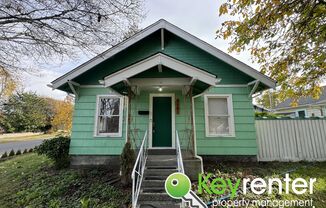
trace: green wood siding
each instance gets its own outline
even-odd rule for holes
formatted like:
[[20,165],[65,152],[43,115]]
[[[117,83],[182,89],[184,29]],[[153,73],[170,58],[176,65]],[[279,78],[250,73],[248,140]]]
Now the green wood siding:
[[130,127],[130,135],[131,139],[136,146],[136,148],[140,147],[144,134],[148,129],[149,123],[149,115],[140,115],[139,116],[138,111],[149,111],[149,93],[147,92],[141,92],[140,95],[136,95],[133,99],[130,100],[131,109],[130,114],[131,112],[131,123],[129,129]]
[[246,84],[254,79],[252,78],[233,67],[220,60],[204,51],[200,49],[188,42],[172,34],[173,33],[166,32],[166,37],[165,48],[162,52],[165,54],[202,69],[208,72],[217,75],[220,79],[222,77],[221,84]]
[[[204,97],[202,96],[195,99],[195,114],[197,145],[197,151],[199,155],[256,155],[257,151],[256,137],[254,123],[254,113],[250,98],[248,98],[249,90],[246,88],[238,88],[231,87],[227,88],[212,88],[207,92],[214,94],[232,94],[233,101],[235,128],[235,137],[205,137]],[[108,89],[102,88],[80,88],[80,97],[76,102],[73,120],[72,139],[70,149],[70,154],[77,155],[120,155],[126,139],[126,101],[123,117],[122,137],[118,138],[106,137],[94,137],[94,128],[96,108],[96,95],[107,94],[111,93]],[[130,128],[131,134],[131,139],[138,148],[145,133],[149,126],[149,115],[139,115],[138,111],[149,111],[149,94],[158,92],[143,91],[131,100],[131,123]],[[179,100],[179,112],[175,114],[176,129],[179,133],[181,145],[183,149],[190,148],[191,118],[190,99],[182,95],[181,91],[174,92],[176,100]]]
[[192,129],[191,120],[191,110],[190,99],[189,97],[185,97],[181,92],[177,92],[176,95],[176,99],[179,99],[179,106],[180,110],[179,114],[176,114],[176,130],[178,131],[180,140],[180,144],[182,149],[186,149],[191,147],[191,142],[190,138]]
[[238,88],[231,87],[227,88],[212,88],[207,92],[213,94],[232,94],[233,103],[233,107],[235,127],[235,137],[206,137],[205,127],[204,102],[204,96],[199,97],[195,99],[195,114],[197,146],[197,153],[200,155],[257,155],[257,150],[256,137],[254,121],[254,112],[252,102],[252,100],[248,97],[249,93],[249,89],[245,87],[243,88]]
[[[96,103],[97,95],[101,95],[112,94],[109,89],[103,88],[79,88],[79,99],[75,101],[72,132],[70,147],[70,154],[75,155],[120,155],[126,140],[125,126],[126,108],[124,108],[123,118],[122,133],[122,137],[114,138],[116,137],[94,137],[95,121],[96,107]],[[123,104],[126,105],[126,102]]]

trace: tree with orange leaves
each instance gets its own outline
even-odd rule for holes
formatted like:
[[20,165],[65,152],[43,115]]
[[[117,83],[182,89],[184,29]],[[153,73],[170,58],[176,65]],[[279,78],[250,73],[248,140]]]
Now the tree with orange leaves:
[[52,100],[53,109],[54,113],[52,121],[51,120],[52,130],[55,131],[62,130],[66,132],[70,132],[72,127],[72,123],[73,105],[73,99],[71,96],[67,96],[64,101],[56,100]]

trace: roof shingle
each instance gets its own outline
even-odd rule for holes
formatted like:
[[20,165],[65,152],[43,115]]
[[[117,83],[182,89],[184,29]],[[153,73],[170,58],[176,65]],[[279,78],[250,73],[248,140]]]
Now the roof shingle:
[[[319,99],[316,100],[311,97],[312,96],[307,97],[303,97],[299,99],[298,104],[298,106],[311,105],[318,104],[324,101],[326,102],[326,86],[323,86],[322,89],[322,93],[319,98]],[[287,108],[292,107],[291,104],[293,100],[293,99],[290,98],[281,103],[276,106],[275,109]]]

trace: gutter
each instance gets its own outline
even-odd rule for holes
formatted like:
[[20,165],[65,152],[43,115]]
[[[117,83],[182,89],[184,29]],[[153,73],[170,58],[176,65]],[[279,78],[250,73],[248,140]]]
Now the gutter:
[[326,103],[321,103],[320,102],[313,104],[309,104],[301,105],[293,107],[288,107],[276,108],[272,109],[275,111],[288,110],[294,109],[292,110],[305,107],[307,107],[322,106],[326,105]]

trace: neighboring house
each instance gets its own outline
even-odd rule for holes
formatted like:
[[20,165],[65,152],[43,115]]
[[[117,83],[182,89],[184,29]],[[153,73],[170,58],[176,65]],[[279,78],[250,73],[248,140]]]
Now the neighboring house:
[[[176,130],[180,138],[181,149],[184,153],[184,160],[199,161],[198,156],[236,156],[256,158],[257,152],[254,112],[251,96],[256,92],[275,87],[275,82],[268,77],[192,35],[164,20],[160,20],[128,39],[113,47],[62,76],[52,82],[52,88],[75,94],[75,107],[70,148],[70,153],[73,165],[111,165],[115,168],[119,163],[119,157],[128,138],[132,143],[133,147],[139,148],[146,131],[148,131],[149,147],[152,153],[164,149],[177,149]],[[185,169],[192,169],[191,164],[185,164]]]
[[268,109],[262,106],[255,104],[253,105],[255,112],[261,113],[266,112],[270,112],[270,109]]
[[299,99],[298,104],[296,107],[292,107],[291,104],[293,100],[292,99],[288,99],[281,103],[277,105],[273,111],[277,114],[288,115],[286,116],[293,117],[297,117],[301,118],[310,117],[325,117],[326,115],[326,86],[322,86],[322,93],[319,98],[319,99],[316,100],[311,97],[301,98]]

